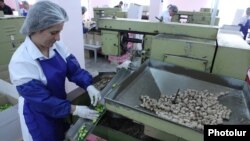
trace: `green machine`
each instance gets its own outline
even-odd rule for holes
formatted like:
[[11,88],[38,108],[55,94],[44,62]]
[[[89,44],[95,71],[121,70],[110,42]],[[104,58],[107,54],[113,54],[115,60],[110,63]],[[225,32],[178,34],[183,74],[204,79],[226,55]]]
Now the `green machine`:
[[[232,110],[229,120],[223,120],[222,125],[247,125],[250,123],[249,112],[249,89],[249,85],[244,81],[227,77],[223,77],[221,76],[185,68],[159,61],[149,59],[145,62],[122,81],[118,79],[115,83],[119,85],[111,91],[108,91],[105,97],[105,105],[108,110],[133,120],[138,123],[144,125],[144,134],[146,135],[162,141],[200,141],[204,140],[203,130],[198,130],[194,127],[184,126],[177,121],[179,120],[174,120],[167,118],[162,118],[155,110],[143,108],[141,104],[143,100],[140,98],[143,96],[147,96],[154,99],[150,103],[166,95],[171,95],[173,99],[180,88],[182,92],[184,89],[206,90],[216,95],[224,91],[228,91],[228,94],[220,97],[218,97],[220,103]],[[117,73],[118,78],[124,75],[122,71]],[[175,103],[170,102],[171,107],[176,107]],[[165,114],[168,118],[173,116],[169,115],[166,108],[167,113]],[[209,115],[205,115],[202,119],[206,119]],[[172,117],[178,116],[179,111]],[[180,101],[179,104],[184,104],[184,101]],[[187,115],[193,112],[185,112]],[[186,119],[183,115],[180,119]],[[188,124],[192,122],[192,120],[188,120]],[[187,104],[183,107],[189,107]],[[193,111],[201,111],[200,109]],[[197,93],[196,96],[201,95]],[[206,103],[208,99],[203,102]],[[210,115],[216,117],[214,115]]]
[[[113,120],[122,116],[132,120],[134,122],[144,126],[143,133],[146,135],[155,139],[167,141],[203,141],[203,133],[193,129],[165,119],[161,118],[152,111],[146,110],[141,107],[141,95],[147,95],[156,99],[165,94],[174,94],[179,89],[183,90],[191,88],[202,90],[216,91],[218,92],[232,90],[230,94],[231,97],[221,100],[234,110],[234,116],[228,123],[244,124],[245,120],[250,123],[248,112],[242,114],[240,109],[247,109],[243,103],[250,103],[240,101],[245,101],[243,94],[249,95],[249,87],[242,89],[244,85],[247,70],[250,65],[250,49],[248,44],[244,41],[240,35],[221,30],[216,26],[198,24],[182,23],[169,23],[151,22],[147,20],[143,20],[119,18],[114,16],[109,18],[98,18],[97,23],[98,29],[101,34],[101,41],[102,53],[106,55],[115,55],[120,56],[127,51],[126,47],[129,42],[142,44],[142,49],[138,53],[142,60],[140,68],[134,70],[126,69],[119,70],[115,76],[101,92],[104,100],[102,101],[108,111],[115,115]],[[108,138],[112,141],[122,140],[121,141],[133,140],[130,136],[118,134],[118,130],[111,129],[106,126],[99,125],[94,127],[93,133]],[[130,33],[143,35],[143,38],[136,38],[136,36],[129,36]],[[241,99],[234,100],[239,94]],[[123,121],[119,125],[123,127]]]
[[[138,43],[142,43],[143,48],[142,52],[142,60],[145,60],[149,58],[159,60],[170,63],[205,72],[223,75],[238,79],[245,80],[247,69],[250,65],[250,50],[249,46],[242,38],[239,34],[237,35],[230,33],[221,32],[218,27],[214,26],[206,25],[182,23],[168,23],[150,22],[146,20],[141,20],[118,18],[115,19],[111,18],[99,18],[97,24],[101,32],[102,48],[103,53],[107,55],[121,55],[128,42]],[[143,39],[130,38],[127,33],[143,34]],[[238,55],[233,58],[227,54]],[[232,35],[234,39],[232,41]],[[232,64],[233,61],[236,64]]]
[[[185,89],[193,87],[197,89],[204,89],[222,91],[226,91],[228,87],[233,89],[237,87],[243,88],[245,77],[250,64],[250,47],[242,38],[241,33],[233,33],[220,29],[216,26],[188,23],[167,23],[152,22],[145,20],[141,20],[118,18],[100,18],[97,22],[98,28],[101,32],[102,46],[103,53],[107,55],[122,55],[125,49],[124,48],[129,42],[142,44],[142,49],[140,52],[142,59],[142,66],[123,81],[118,80],[111,83],[116,84],[117,88],[113,88],[105,91],[105,107],[110,111],[126,117],[144,125],[144,134],[160,140],[181,141],[199,141],[203,140],[203,133],[192,129],[177,125],[173,122],[166,121],[140,108],[140,101],[139,99],[141,95],[148,95],[157,98],[161,94],[176,93],[177,88]],[[143,39],[138,39],[127,35],[130,33],[139,34],[143,35]],[[236,103],[231,102],[235,100],[221,100],[235,108]],[[175,69],[173,66],[182,66],[184,70]],[[240,116],[236,107],[234,114]],[[242,92],[237,94],[242,94],[246,91],[242,89]]]
[[1,55],[0,64],[0,79],[2,79],[8,81],[9,81],[8,66],[10,59],[13,53],[17,48],[24,40],[24,36],[22,36],[19,32],[24,20],[24,17],[21,17],[11,16],[9,17],[0,17],[0,47],[0,57]]
[[[182,20],[186,22],[187,23],[202,24],[209,25],[211,24],[212,14],[212,10],[209,8],[201,8],[200,11],[196,12],[198,11],[178,11],[178,12],[173,18],[173,22],[182,22]],[[215,19],[215,21],[214,25],[218,25],[219,23],[220,18],[218,17],[219,11],[217,11]]]
[[94,16],[93,21],[97,21],[99,18],[108,17],[115,17],[126,18],[127,16],[127,12],[123,12],[121,8],[100,8],[96,7],[98,8],[93,8],[94,14]]

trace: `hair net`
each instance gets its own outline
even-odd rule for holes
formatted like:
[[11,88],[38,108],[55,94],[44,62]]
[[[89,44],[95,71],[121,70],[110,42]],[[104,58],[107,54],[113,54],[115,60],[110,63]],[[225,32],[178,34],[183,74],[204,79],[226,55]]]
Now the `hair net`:
[[250,7],[248,7],[246,11],[246,14],[249,15],[250,15]]
[[54,25],[64,22],[68,21],[68,17],[66,12],[63,8],[56,4],[52,2],[48,1],[39,1],[30,8],[27,16],[24,22],[20,31],[21,34],[25,35],[29,35],[33,33],[41,30],[46,29]]
[[82,6],[82,14],[84,14],[87,10],[88,9],[84,6]]
[[172,12],[177,13],[178,11],[178,10],[177,6],[171,4],[169,5],[168,6],[168,10]]

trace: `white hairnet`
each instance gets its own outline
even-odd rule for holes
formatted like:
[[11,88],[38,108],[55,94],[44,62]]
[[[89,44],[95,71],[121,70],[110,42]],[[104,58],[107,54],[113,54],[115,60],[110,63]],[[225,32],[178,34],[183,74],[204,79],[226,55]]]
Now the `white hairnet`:
[[170,4],[169,6],[168,4],[168,10],[172,12],[177,13],[178,11],[178,9],[176,5],[174,5]]
[[66,12],[63,8],[56,4],[52,2],[48,1],[40,1],[35,4],[29,9],[28,14],[24,22],[20,31],[21,34],[25,35],[29,35],[33,33],[41,30],[46,29],[54,25],[64,22],[68,21],[68,17]]
[[85,13],[87,10],[88,9],[84,6],[80,7],[82,8],[82,14],[86,14]]
[[246,11],[246,14],[249,15],[250,15],[250,7],[248,7]]

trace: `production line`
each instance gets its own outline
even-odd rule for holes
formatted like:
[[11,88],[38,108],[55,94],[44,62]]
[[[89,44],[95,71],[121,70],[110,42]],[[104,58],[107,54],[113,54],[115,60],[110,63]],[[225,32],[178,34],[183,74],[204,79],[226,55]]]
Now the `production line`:
[[[144,20],[139,20],[119,18],[114,19],[110,18],[100,18],[97,23],[98,27],[101,32],[102,48],[103,53],[109,55],[122,55],[124,47],[129,42],[142,43],[142,60],[150,59],[154,59],[202,71],[219,75],[231,77],[238,79],[244,80],[250,63],[249,57],[250,55],[249,45],[241,38],[240,33],[232,33],[226,30],[222,30],[215,26],[194,24],[174,23],[167,23],[151,22]],[[127,33],[142,34],[144,39],[130,38]],[[231,58],[230,54],[238,57]]]
[[[220,96],[218,99],[220,103],[228,108],[232,111],[229,120],[223,120],[223,124],[249,124],[249,86],[244,81],[226,77],[219,76],[207,73],[170,65],[159,61],[153,61],[151,60],[142,65],[140,68],[130,75],[118,85],[120,86],[105,96],[105,104],[107,109],[113,112],[129,118],[144,125],[145,126],[144,133],[147,135],[160,140],[187,140],[198,141],[203,140],[203,130],[178,122],[176,120],[169,118],[167,119],[158,115],[154,110],[148,110],[139,105],[143,104],[140,96],[144,95],[157,100],[163,95],[170,96],[175,96],[178,89],[182,92],[188,89],[193,89],[198,91],[202,91],[206,90],[210,93],[214,93],[215,96],[223,92],[228,93],[224,96]],[[177,104],[170,104],[175,107]]]
[[[86,120],[81,118],[77,119],[71,126],[66,135],[66,140],[78,140],[79,135],[79,131],[86,127],[86,135],[99,129],[98,125],[107,111],[115,114],[120,115],[144,126],[144,134],[157,140],[186,141],[199,141],[203,140],[203,126],[206,122],[216,124],[223,124],[227,125],[234,124],[250,124],[250,117],[249,113],[250,101],[250,87],[245,81],[250,63],[250,49],[248,44],[244,41],[239,33],[219,28],[215,26],[187,23],[168,23],[152,22],[145,20],[126,19],[126,13],[122,12],[119,8],[95,8],[94,10],[97,27],[96,32],[101,35],[101,50],[104,55],[112,55],[119,56],[129,51],[135,52],[127,69],[119,69],[115,75],[106,83],[101,92],[102,97],[101,104],[105,107],[99,118],[95,121]],[[142,105],[143,100],[141,96],[147,96],[155,101],[163,97],[170,100],[169,106],[167,104],[168,111],[174,111],[181,112],[181,108],[172,110],[171,107],[177,107],[186,103],[181,97],[187,91],[194,91],[197,95],[206,92],[213,96],[212,103],[220,104],[228,108],[225,116],[217,119],[221,120],[214,122],[210,119],[217,117],[206,118],[210,121],[203,121],[198,118],[188,119],[185,121],[179,121],[181,115],[173,116],[173,112],[162,113],[166,108],[160,109],[160,112],[152,108],[159,107],[154,104]],[[16,34],[17,30],[6,26],[2,40],[4,46],[0,52],[3,57],[0,61],[1,69],[1,73],[7,70],[7,64],[13,51],[22,42],[23,37]],[[9,19],[6,18],[0,19],[1,24],[8,25],[9,20],[15,20],[19,27],[23,21],[23,17],[18,17]],[[140,44],[142,48],[139,50],[128,50],[126,47],[130,43],[135,43]],[[133,66],[133,59],[140,57],[139,66]],[[195,115],[200,114],[200,118],[205,118],[209,115],[202,115],[194,110]],[[116,135],[113,133],[107,133],[109,138]],[[108,10],[110,14],[104,15],[103,10]],[[202,104],[194,106],[201,108]],[[195,98],[193,103],[198,103]],[[105,16],[115,14],[111,17]],[[84,137],[79,140],[86,140]],[[213,109],[212,105],[207,105]],[[189,121],[193,125],[187,124]],[[130,36],[131,33],[136,36]],[[128,136],[124,135],[124,139]],[[79,97],[74,100],[79,100]]]
[[[119,88],[107,95],[105,104],[108,110],[120,114],[143,124],[146,128],[144,133],[155,138],[163,140],[170,138],[174,139],[179,138],[186,140],[202,140],[203,136],[201,132],[194,129],[179,125],[174,122],[162,120],[153,113],[139,107],[141,95],[147,95],[155,98],[159,98],[161,94],[170,93],[175,93],[178,88],[182,89],[195,89],[212,91],[216,93],[224,91],[230,91],[227,96],[219,98],[219,101],[224,104],[232,110],[231,120],[223,122],[223,124],[249,124],[249,103],[249,86],[244,82],[247,70],[250,64],[249,59],[250,54],[248,44],[243,41],[239,33],[233,33],[229,31],[221,29],[215,26],[192,24],[186,24],[172,23],[166,24],[150,22],[141,20],[136,20],[115,18],[100,18],[97,22],[98,27],[101,32],[102,44],[102,49],[105,54],[118,55],[122,54],[122,45],[126,45],[128,42],[143,43],[143,49],[141,52],[142,60],[152,59],[173,64],[187,68],[187,69],[182,68],[178,71],[174,66],[169,66],[163,63],[151,61],[146,62],[142,67],[126,79]],[[144,35],[143,39],[132,39],[127,36],[128,33],[140,34]],[[195,70],[201,71],[199,76]],[[237,56],[232,58],[229,54]],[[237,104],[241,103],[238,108]]]
[[[212,101],[228,108],[227,118],[222,118],[211,116],[211,119],[222,120],[212,124],[249,124],[249,85],[244,81],[246,77],[246,73],[250,64],[250,51],[249,46],[242,38],[239,33],[221,29],[216,26],[193,24],[170,23],[166,24],[132,19],[112,17],[113,18],[100,18],[97,20],[98,32],[101,32],[102,46],[102,52],[107,55],[123,55],[125,47],[129,42],[142,44],[142,50],[137,50],[141,56],[141,65],[137,70],[131,69],[119,71],[109,84],[102,92],[105,101],[104,104],[107,110],[130,119],[144,125],[144,134],[156,139],[163,140],[183,140],[198,141],[203,140],[203,126],[206,122],[197,122],[202,123],[201,127],[180,123],[177,119],[167,118],[169,113],[162,116],[154,110],[143,109],[141,96],[148,96],[156,100],[165,95],[174,97],[177,91],[182,91],[181,93],[191,89],[199,94],[204,91],[211,93],[216,98]],[[129,33],[143,35],[143,38],[129,37]],[[111,87],[115,84],[117,87]],[[218,102],[214,101],[218,98]],[[238,57],[231,57],[233,55]],[[131,64],[133,66],[133,59]]]

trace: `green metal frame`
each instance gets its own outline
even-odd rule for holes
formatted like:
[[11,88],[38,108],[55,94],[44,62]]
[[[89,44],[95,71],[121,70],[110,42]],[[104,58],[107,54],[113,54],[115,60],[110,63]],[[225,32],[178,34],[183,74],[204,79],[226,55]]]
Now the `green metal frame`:
[[247,73],[248,70],[250,66],[250,48],[246,41],[241,38],[243,37],[239,34],[234,34],[219,32],[217,42],[218,40],[218,46],[217,53],[215,59],[214,66],[212,72],[214,74],[225,76],[227,76],[242,80],[245,80]]
[[136,121],[148,126],[158,129],[160,131],[164,132],[168,134],[171,134],[189,141],[202,141],[203,139],[203,133],[199,132],[183,126],[178,125],[174,123],[163,120],[150,115],[139,112],[126,107],[121,106],[117,104],[106,101],[105,104],[106,108],[111,111],[118,114],[122,115]]
[[151,59],[155,59],[166,62],[193,69],[207,72],[211,72],[212,64],[213,59],[214,57],[216,46],[216,41],[212,40],[202,39],[193,38],[189,37],[175,36],[166,35],[162,34],[163,35],[158,35],[154,37],[152,41],[152,45],[150,57]]
[[12,16],[14,17],[0,17],[0,57],[1,55],[0,64],[0,79],[2,79],[8,82],[10,82],[9,76],[8,65],[11,58],[14,52],[24,40],[25,38],[24,36],[19,33],[19,31],[24,20],[24,17],[16,17]]
[[97,22],[98,28],[101,30],[122,31],[131,32],[148,35],[148,34],[155,35],[162,33],[178,35],[207,39],[212,39],[216,40],[217,37],[218,27],[214,26],[202,25],[193,24],[175,23],[164,23],[152,22],[145,20],[128,19],[122,18],[118,18],[114,19],[110,18],[99,18]]
[[127,12],[122,11],[122,9],[120,8],[95,8],[93,9],[94,13],[94,18],[91,20],[96,21],[100,18],[105,17],[113,17],[113,16],[122,18],[126,18],[127,16]]
[[[199,24],[209,25],[211,24],[212,14],[212,9],[208,8],[201,8],[200,11],[196,12],[198,11],[177,11],[179,12],[175,14],[172,19],[173,22],[180,22],[180,20],[185,18],[186,19],[187,19],[186,23]],[[220,18],[218,16],[219,11],[218,9],[216,15],[217,17],[215,19],[215,24],[213,25],[218,25],[219,23]]]
[[111,55],[119,55],[121,53],[120,42],[120,36],[119,32],[115,31],[108,31],[104,30],[102,31],[101,32],[102,47],[102,51],[104,54]]
[[[102,46],[106,55],[120,55],[119,47],[120,41],[120,33],[129,33],[144,34],[144,48],[142,58],[144,61],[149,58],[152,58],[194,69],[211,73],[235,78],[243,80],[245,79],[247,70],[250,66],[249,57],[250,52],[249,45],[244,41],[240,35],[235,35],[231,33],[224,33],[220,36],[217,26],[195,24],[173,23],[163,23],[151,22],[146,20],[142,20],[118,18],[114,19],[110,18],[99,18],[97,24],[102,33]],[[162,34],[171,35],[176,37],[161,39],[157,38],[157,34]],[[233,54],[236,57],[232,57]]]
[[108,140],[109,141],[139,141],[139,140],[135,138],[121,132],[104,126],[99,125],[97,126],[96,126],[92,133],[101,137]]
[[3,65],[8,64],[12,55],[19,45],[23,42],[25,37],[19,33],[19,31],[23,23],[24,19],[24,17],[7,17],[9,18],[2,17],[4,18],[0,18],[0,45],[1,43],[0,54],[1,58],[0,61],[0,65]]
[[159,130],[155,128],[148,126],[144,126],[144,134],[157,139],[161,140],[165,141],[163,140],[174,141],[187,141],[181,138],[167,133]]

